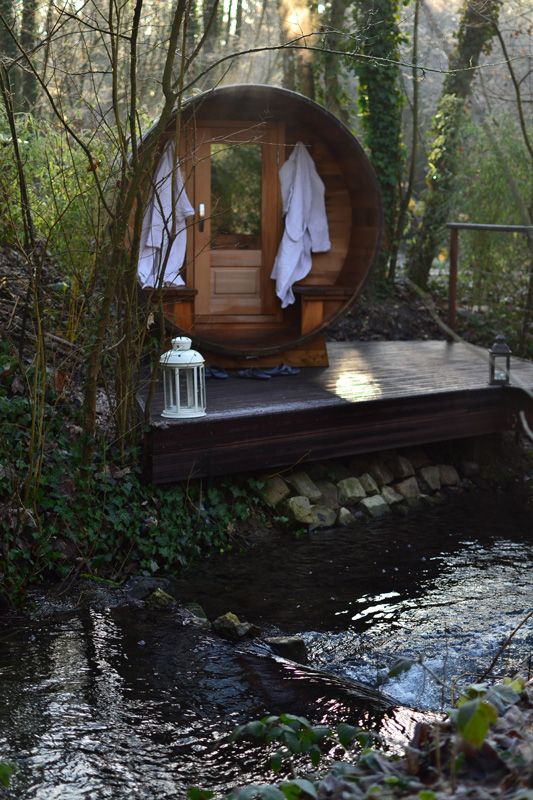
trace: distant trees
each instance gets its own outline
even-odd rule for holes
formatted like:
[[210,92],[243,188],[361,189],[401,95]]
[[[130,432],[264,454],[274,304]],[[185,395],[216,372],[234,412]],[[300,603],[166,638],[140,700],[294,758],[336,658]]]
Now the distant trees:
[[356,0],[353,11],[360,44],[358,54],[364,57],[350,60],[350,68],[356,74],[359,84],[359,104],[365,141],[381,188],[384,216],[384,232],[380,262],[378,266],[378,280],[385,281],[388,269],[393,273],[402,231],[398,227],[402,202],[402,180],[404,176],[406,156],[402,138],[402,107],[406,97],[399,81],[399,46],[403,36],[399,23],[399,6],[408,4],[399,0]]
[[9,83],[16,98],[16,104],[19,109],[28,112],[33,110],[38,94],[38,85],[31,70],[26,69],[23,53],[31,53],[37,42],[37,22],[38,0],[24,0],[21,7],[13,0],[0,0],[0,50],[3,66],[12,65],[12,69]]
[[496,26],[502,0],[467,0],[463,6],[456,47],[450,58],[449,71],[446,75],[432,129],[432,144],[428,158],[429,167],[428,186],[424,196],[424,211],[409,256],[409,277],[419,285],[425,287],[448,214],[456,171],[457,150],[460,131],[480,56],[498,30]]

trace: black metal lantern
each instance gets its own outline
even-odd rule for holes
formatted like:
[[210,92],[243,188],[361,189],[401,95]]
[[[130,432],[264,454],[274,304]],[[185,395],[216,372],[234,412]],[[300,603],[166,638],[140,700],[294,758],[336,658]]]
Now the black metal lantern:
[[160,362],[163,369],[164,409],[160,416],[172,418],[186,418],[203,416],[206,412],[205,393],[205,381],[204,358],[196,351],[191,349],[191,339],[187,337],[172,338],[172,349],[161,356]]
[[507,385],[510,381],[510,361],[511,351],[503,334],[499,334],[496,339],[492,347],[489,351],[489,358],[490,378],[489,383],[492,385]]

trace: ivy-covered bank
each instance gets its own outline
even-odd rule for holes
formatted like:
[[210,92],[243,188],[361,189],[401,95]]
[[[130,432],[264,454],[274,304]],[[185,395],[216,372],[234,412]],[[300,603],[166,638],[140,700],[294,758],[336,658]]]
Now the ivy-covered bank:
[[39,391],[39,398],[31,388],[32,374],[19,369],[16,356],[6,345],[0,346],[0,604],[7,607],[21,603],[29,586],[38,580],[72,578],[85,575],[118,582],[135,570],[146,575],[174,572],[214,551],[244,545],[248,529],[261,522],[260,501],[257,482],[250,478],[182,483],[163,487],[141,483],[140,452],[130,449],[124,455],[102,435],[95,445],[92,463],[82,467],[83,434],[77,422],[81,401],[75,387],[58,387],[51,378]]

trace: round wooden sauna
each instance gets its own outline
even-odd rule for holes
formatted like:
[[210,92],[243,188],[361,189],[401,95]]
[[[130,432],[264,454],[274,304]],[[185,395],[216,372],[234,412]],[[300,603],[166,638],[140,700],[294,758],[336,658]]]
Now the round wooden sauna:
[[[327,365],[322,332],[345,312],[364,286],[378,255],[382,228],[381,200],[375,173],[363,149],[345,125],[318,104],[292,91],[263,85],[231,85],[200,94],[188,100],[163,135],[158,151],[162,152],[168,139],[177,143],[183,186],[193,214],[186,219],[186,255],[182,272],[184,286],[164,288],[164,306],[169,336],[186,332],[209,363],[237,366],[245,360],[265,365],[283,362],[299,365]],[[271,275],[284,230],[279,171],[300,141],[304,145],[325,188],[325,211],[331,247],[325,252],[313,252],[311,271],[292,286],[295,301],[283,308]]]

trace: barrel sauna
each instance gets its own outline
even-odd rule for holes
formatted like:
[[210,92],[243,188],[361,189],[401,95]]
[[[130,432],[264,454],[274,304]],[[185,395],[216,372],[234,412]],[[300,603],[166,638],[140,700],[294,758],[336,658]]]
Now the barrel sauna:
[[[363,288],[378,256],[382,229],[382,211],[378,184],[372,167],[360,144],[343,123],[314,101],[286,89],[262,85],[230,85],[194,96],[184,104],[161,138],[158,151],[162,152],[168,139],[177,143],[181,173],[187,198],[195,213],[187,219],[186,253],[182,275],[185,285],[163,289],[163,304],[168,336],[187,334],[209,362],[231,367],[246,364],[274,365],[282,361],[297,366],[328,365],[323,332],[345,312]],[[279,171],[299,141],[311,156],[325,188],[325,208],[331,246],[327,252],[312,253],[312,270],[293,286],[295,302],[283,309],[271,273],[284,229]],[[143,294],[150,303],[157,293],[144,289]]]

